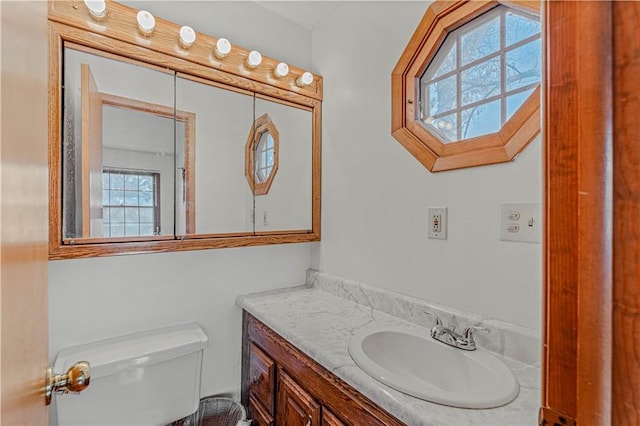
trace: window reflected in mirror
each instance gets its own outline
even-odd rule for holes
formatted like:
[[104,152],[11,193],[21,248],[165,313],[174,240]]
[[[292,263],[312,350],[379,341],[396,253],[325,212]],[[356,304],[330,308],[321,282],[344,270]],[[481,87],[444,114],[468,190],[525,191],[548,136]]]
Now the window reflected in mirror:
[[[247,147],[253,140],[253,150],[246,152],[250,158],[252,153],[258,159],[246,170],[248,186],[255,185],[254,193],[255,229],[256,234],[291,230],[308,229],[312,228],[312,161],[313,119],[311,110],[300,106],[295,106],[256,96],[255,103],[255,114],[257,118],[255,125],[255,136],[247,138]],[[267,176],[267,172],[270,162],[271,154],[273,154],[273,166]],[[269,150],[269,136],[273,137],[273,152]],[[264,182],[260,182],[264,177],[268,179]]]
[[256,119],[249,133],[245,149],[245,175],[250,188],[256,196],[261,196],[268,193],[278,170],[279,164],[279,133],[276,126],[268,114],[264,114]]

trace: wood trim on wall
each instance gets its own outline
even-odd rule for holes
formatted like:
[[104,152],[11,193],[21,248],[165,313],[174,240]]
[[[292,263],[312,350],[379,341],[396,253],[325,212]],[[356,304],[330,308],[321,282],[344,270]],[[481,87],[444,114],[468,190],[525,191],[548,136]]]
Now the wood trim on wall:
[[[602,420],[607,417],[606,403],[610,401],[606,358],[611,347],[608,296],[603,280],[610,282],[607,271],[611,253],[607,230],[610,226],[610,205],[607,196],[611,183],[606,167],[611,153],[610,115],[611,95],[605,88],[610,85],[610,59],[599,50],[610,38],[610,28],[605,7],[599,2],[546,2],[545,24],[547,39],[545,108],[543,126],[545,134],[546,218],[545,239],[545,308],[543,384],[543,405],[577,420],[581,414],[594,420],[594,424],[603,424]],[[582,27],[588,30],[599,43],[585,43],[580,37]],[[584,386],[591,381],[596,385],[589,389]],[[595,19],[601,12],[605,19]]]
[[546,198],[545,263],[545,310],[542,411],[541,420],[553,421],[549,413],[575,420],[577,424],[628,425],[640,423],[640,356],[638,352],[640,337],[640,200],[640,125],[637,119],[640,114],[640,38],[636,29],[640,18],[640,4],[633,2],[589,2],[555,1],[545,3],[547,54],[544,106]]
[[613,308],[612,421],[613,425],[640,425],[640,213],[640,121],[640,34],[638,30],[640,19],[640,2],[615,2],[611,3],[613,8],[614,72],[613,78],[615,100],[614,111],[614,178],[613,207],[614,214],[613,241]]

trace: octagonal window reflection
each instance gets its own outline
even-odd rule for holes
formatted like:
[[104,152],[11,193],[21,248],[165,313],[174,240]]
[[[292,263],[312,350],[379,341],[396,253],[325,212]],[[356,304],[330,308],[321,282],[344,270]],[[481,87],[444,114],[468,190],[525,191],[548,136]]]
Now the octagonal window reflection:
[[275,144],[274,139],[270,132],[267,131],[260,134],[255,150],[255,162],[254,166],[255,170],[255,181],[259,183],[263,183],[267,181],[274,167],[275,161]]

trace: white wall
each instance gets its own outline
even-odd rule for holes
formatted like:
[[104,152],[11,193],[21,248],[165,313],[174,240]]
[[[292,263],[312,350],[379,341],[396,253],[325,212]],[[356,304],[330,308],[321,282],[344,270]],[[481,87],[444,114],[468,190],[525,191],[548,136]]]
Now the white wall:
[[[234,305],[235,295],[303,284],[305,271],[310,265],[310,244],[292,244],[279,246],[209,250],[159,254],[131,255],[79,260],[53,261],[49,263],[50,353],[52,362],[57,352],[66,347],[136,331],[194,321],[201,323],[210,339],[210,346],[205,353],[202,394],[239,393],[240,366],[241,310]],[[278,16],[253,3],[160,1],[138,3],[137,7],[147,9],[156,15],[216,36],[224,36],[243,47],[260,50],[265,54],[304,68],[310,67],[311,35],[309,31]]]
[[[428,2],[395,2],[344,2],[312,31],[313,69],[324,76],[323,129],[322,242],[312,250],[313,267],[328,273],[386,288],[413,296],[536,329],[540,328],[541,296],[541,245],[498,241],[498,203],[515,201],[541,202],[541,143],[537,139],[513,163],[431,174],[390,135],[390,74],[426,9]],[[426,239],[427,207],[449,207],[449,237],[447,241]]]

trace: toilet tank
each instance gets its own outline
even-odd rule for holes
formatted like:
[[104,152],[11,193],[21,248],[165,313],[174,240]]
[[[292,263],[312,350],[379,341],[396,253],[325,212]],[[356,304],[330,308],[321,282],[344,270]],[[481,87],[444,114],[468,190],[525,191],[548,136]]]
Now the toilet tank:
[[58,425],[165,425],[195,412],[199,407],[202,358],[203,351],[209,340],[199,325],[194,323],[147,331],[91,343],[63,350],[57,356],[52,370],[58,374],[64,373],[76,361],[89,361],[91,368],[90,386],[79,394],[55,395]]

